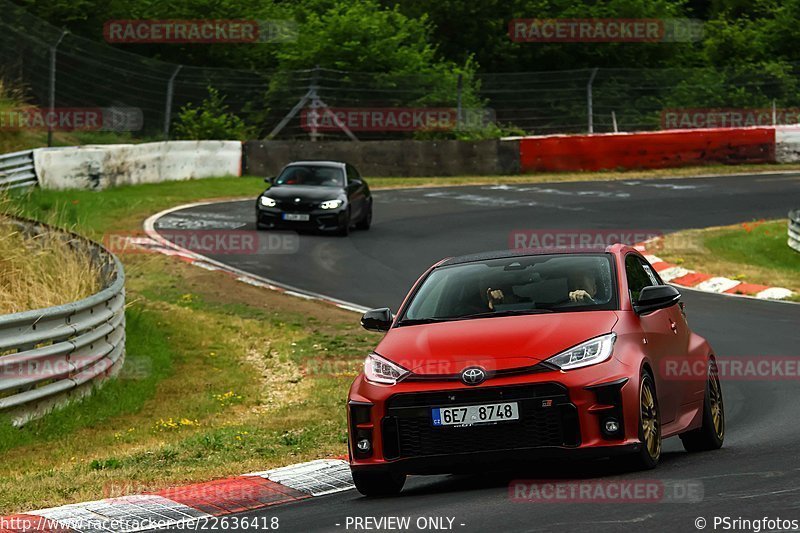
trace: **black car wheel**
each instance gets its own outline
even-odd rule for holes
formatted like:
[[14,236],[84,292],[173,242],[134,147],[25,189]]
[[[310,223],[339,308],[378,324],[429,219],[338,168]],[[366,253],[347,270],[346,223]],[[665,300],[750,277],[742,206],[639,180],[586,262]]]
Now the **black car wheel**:
[[255,221],[256,230],[263,230],[267,227],[260,222],[260,217],[258,212],[256,212],[256,223]]
[[351,224],[351,217],[349,209],[346,213],[345,218],[341,225],[339,227],[337,233],[340,236],[345,237],[349,235]]
[[644,372],[640,380],[639,393],[639,427],[640,451],[625,457],[624,460],[630,469],[642,470],[655,468],[660,460],[662,440],[661,433],[660,415],[657,397],[652,377],[649,373]]
[[396,474],[388,472],[376,472],[354,471],[352,473],[355,486],[362,495],[369,496],[388,496],[395,495],[401,492],[407,477],[405,474]]
[[373,211],[371,202],[370,203],[365,214],[360,222],[357,224],[357,228],[361,230],[369,230],[371,225]]
[[724,406],[721,387],[715,362],[711,361],[709,367],[704,400],[702,424],[700,428],[680,435],[682,443],[686,451],[690,452],[705,451],[719,449],[722,445],[724,440],[725,424]]

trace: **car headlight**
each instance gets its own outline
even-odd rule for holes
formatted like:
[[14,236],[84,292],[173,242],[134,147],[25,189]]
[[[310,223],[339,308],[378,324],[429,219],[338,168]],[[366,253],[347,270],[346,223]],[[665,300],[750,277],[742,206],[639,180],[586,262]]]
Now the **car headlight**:
[[272,198],[264,196],[260,197],[260,202],[262,206],[267,207],[275,207],[277,204],[276,200]]
[[333,199],[335,200],[331,200],[325,201],[320,204],[320,208],[323,209],[335,209],[339,207],[344,203],[341,199]]
[[616,336],[615,332],[589,340],[570,349],[545,360],[550,363],[558,367],[562,370],[568,370],[587,366],[599,363],[605,361],[611,357]]
[[390,361],[374,353],[370,353],[367,357],[364,364],[364,373],[367,380],[376,383],[393,385],[409,374],[409,371]]

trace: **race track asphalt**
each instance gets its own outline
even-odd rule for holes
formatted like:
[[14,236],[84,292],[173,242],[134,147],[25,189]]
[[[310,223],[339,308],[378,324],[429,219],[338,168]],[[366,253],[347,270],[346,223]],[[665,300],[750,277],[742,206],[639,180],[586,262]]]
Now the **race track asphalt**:
[[[707,520],[705,530],[714,530],[714,516],[755,520],[765,517],[800,520],[800,385],[797,379],[723,381],[728,428],[724,447],[717,452],[686,454],[677,438],[666,440],[662,463],[656,471],[622,472],[611,461],[551,462],[532,469],[465,476],[412,477],[400,497],[368,500],[352,490],[239,516],[279,516],[281,531],[367,531],[347,526],[348,517],[410,516],[413,532],[419,517],[451,517],[454,531],[615,531],[633,529],[696,531],[695,521],[699,516]],[[369,307],[388,306],[396,310],[409,287],[426,268],[443,257],[507,248],[512,231],[534,229],[672,231],[786,216],[789,209],[800,207],[800,175],[764,175],[756,176],[387,190],[375,192],[375,215],[371,231],[355,231],[347,238],[301,234],[298,253],[283,255],[210,255],[213,259],[284,284]],[[682,290],[691,327],[710,341],[719,357],[800,357],[800,305],[725,296]],[[702,500],[695,503],[519,503],[510,500],[507,486],[512,479],[543,479],[688,481],[702,488]],[[254,229],[254,200],[198,206],[170,213],[157,221],[156,229],[183,227],[199,229]]]

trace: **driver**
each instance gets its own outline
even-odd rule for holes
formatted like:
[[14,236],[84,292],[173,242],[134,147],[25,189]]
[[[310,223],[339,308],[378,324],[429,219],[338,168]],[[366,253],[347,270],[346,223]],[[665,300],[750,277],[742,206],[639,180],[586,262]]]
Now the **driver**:
[[513,286],[508,285],[504,288],[494,288],[490,287],[486,289],[486,294],[489,310],[495,311],[497,306],[504,304],[527,303],[531,302],[531,299],[527,297],[521,297],[514,292]]
[[305,168],[297,168],[287,182],[289,184],[302,185],[306,184],[310,181],[311,175]]
[[588,271],[579,271],[572,274],[569,278],[569,284],[570,290],[568,297],[571,302],[593,303],[597,292],[597,284],[594,275]]

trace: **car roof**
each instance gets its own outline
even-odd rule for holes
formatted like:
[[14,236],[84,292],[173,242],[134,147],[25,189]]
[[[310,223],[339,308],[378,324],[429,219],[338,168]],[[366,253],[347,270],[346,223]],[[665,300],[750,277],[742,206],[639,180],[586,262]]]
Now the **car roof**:
[[308,160],[304,161],[296,161],[289,163],[286,167],[302,165],[307,166],[321,166],[342,168],[346,166],[346,163],[342,162],[326,160]]
[[496,259],[557,254],[586,255],[595,255],[599,253],[612,253],[618,250],[628,249],[628,247],[618,244],[614,244],[603,249],[591,250],[571,249],[565,248],[561,249],[555,248],[538,250],[524,249],[512,250],[514,249],[484,252],[448,258],[436,265],[437,267],[486,261]]

